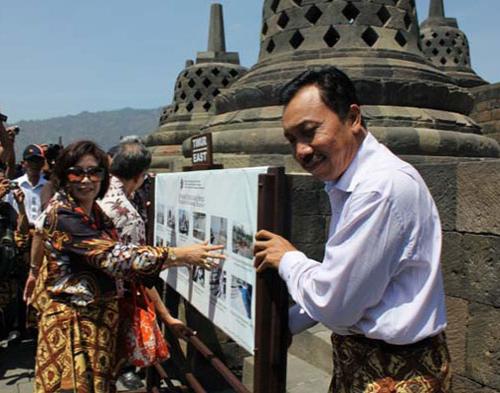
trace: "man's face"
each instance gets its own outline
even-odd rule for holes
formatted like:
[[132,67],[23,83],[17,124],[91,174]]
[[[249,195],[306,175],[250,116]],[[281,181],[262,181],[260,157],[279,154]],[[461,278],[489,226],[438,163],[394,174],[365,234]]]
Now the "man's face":
[[28,174],[39,174],[45,163],[45,161],[42,157],[34,156],[36,157],[31,157],[24,161],[23,164],[24,168]]
[[359,139],[360,133],[364,133],[364,129],[361,125],[361,118],[358,105],[351,105],[351,114],[343,121],[328,107],[321,100],[319,88],[313,84],[300,89],[284,109],[283,120],[284,135],[290,143],[293,150],[293,154],[295,158],[303,168],[321,181],[336,180],[343,174],[353,159],[359,147]]

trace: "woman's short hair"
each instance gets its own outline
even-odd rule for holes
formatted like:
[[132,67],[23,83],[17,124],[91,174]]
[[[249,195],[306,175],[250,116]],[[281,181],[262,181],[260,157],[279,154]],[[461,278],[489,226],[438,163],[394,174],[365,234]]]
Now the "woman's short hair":
[[65,188],[68,182],[66,173],[69,168],[76,165],[79,160],[86,155],[90,155],[96,158],[99,167],[103,168],[105,172],[105,176],[101,182],[101,186],[97,198],[102,198],[108,190],[110,180],[109,179],[109,167],[107,155],[96,143],[86,140],[73,142],[61,151],[53,169],[52,179],[55,189]]
[[121,142],[118,149],[113,158],[110,169],[111,173],[119,178],[129,180],[134,178],[149,169],[152,158],[150,151],[145,147],[143,143],[137,140],[127,140]]

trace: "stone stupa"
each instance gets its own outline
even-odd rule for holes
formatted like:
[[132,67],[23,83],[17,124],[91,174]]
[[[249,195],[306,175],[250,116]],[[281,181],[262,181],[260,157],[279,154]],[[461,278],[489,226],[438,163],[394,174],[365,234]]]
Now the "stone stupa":
[[[429,156],[482,157],[496,157],[500,154],[497,142],[482,135],[480,127],[468,117],[474,99],[467,89],[458,86],[452,78],[429,62],[422,53],[416,9],[414,0],[362,0],[356,1],[334,0],[264,0],[258,64],[215,99],[216,114],[201,131],[212,132],[215,152],[220,154],[218,161],[228,166],[263,164],[281,165],[289,163],[289,147],[282,135],[281,119],[282,109],[279,100],[279,92],[283,84],[309,67],[333,65],[343,70],[353,79],[363,105],[363,113],[369,128],[378,139],[398,154]],[[189,155],[189,141],[184,141],[184,155]],[[252,160],[241,160],[245,155]]]
[[465,34],[460,30],[456,18],[445,18],[444,5],[443,0],[431,0],[429,8],[429,17],[420,26],[420,34],[422,49],[426,57],[438,68],[454,79],[455,82],[460,86],[469,88],[487,84],[487,82],[477,75],[472,68],[471,63],[470,50],[468,40]]
[[180,72],[175,83],[173,103],[163,108],[159,124],[159,128],[147,137],[145,141],[152,151],[153,156],[152,169],[172,169],[174,161],[180,154],[180,145],[186,138],[199,133],[201,128],[215,112],[214,99],[226,88],[230,87],[235,80],[246,73],[246,69],[240,65],[238,52],[227,52],[226,48],[222,4],[211,4],[211,10],[209,28],[208,49],[204,52],[198,52],[196,62],[190,60],[186,61],[185,69]]

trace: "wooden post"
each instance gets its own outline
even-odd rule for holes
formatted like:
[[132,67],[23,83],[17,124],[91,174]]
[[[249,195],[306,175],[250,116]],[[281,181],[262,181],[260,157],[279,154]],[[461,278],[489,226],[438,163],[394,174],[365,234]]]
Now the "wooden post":
[[[255,339],[254,388],[254,393],[284,393],[286,389],[286,376],[288,320],[288,296],[286,286],[275,270],[270,270],[257,274],[256,283],[256,306]],[[259,176],[258,217],[258,229],[266,229],[278,234],[286,236],[284,222],[284,215],[287,203],[285,192],[285,177],[283,168],[271,168],[267,174]]]

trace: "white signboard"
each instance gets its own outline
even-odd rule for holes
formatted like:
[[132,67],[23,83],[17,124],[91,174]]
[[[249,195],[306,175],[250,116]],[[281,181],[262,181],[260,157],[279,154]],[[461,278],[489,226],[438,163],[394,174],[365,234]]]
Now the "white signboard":
[[219,268],[209,271],[198,268],[176,268],[168,269],[162,273],[162,278],[202,313],[249,352],[253,353],[254,347],[255,293],[255,271],[253,267],[253,243],[257,225],[258,181],[259,174],[267,173],[267,167],[189,172],[156,175],[155,185],[155,244],[160,245],[182,246],[207,240],[212,244],[222,244],[227,259],[221,263]]

